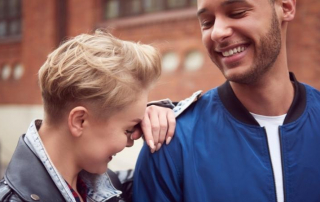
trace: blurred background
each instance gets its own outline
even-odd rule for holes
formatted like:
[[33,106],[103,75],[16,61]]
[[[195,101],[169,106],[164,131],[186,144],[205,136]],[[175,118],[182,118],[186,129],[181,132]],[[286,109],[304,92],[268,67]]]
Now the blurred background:
[[[211,63],[201,42],[201,35],[198,21],[196,17],[196,0],[52,0],[0,0],[0,177],[2,176],[16,146],[18,139],[27,129],[30,122],[34,119],[43,117],[41,97],[37,81],[37,71],[44,62],[48,54],[67,38],[83,33],[89,33],[98,28],[103,28],[108,30],[114,35],[122,39],[151,44],[158,48],[162,54],[163,75],[158,84],[152,92],[149,99],[154,100],[165,98],[170,98],[176,101],[186,98],[199,89],[206,91],[223,83],[224,79],[219,70]],[[320,90],[320,0],[298,0],[295,20],[289,24],[288,39],[288,60],[289,66],[299,80]],[[140,148],[143,143],[142,140],[136,142],[135,147],[126,149],[112,160],[110,167],[115,170],[119,170],[133,168]]]

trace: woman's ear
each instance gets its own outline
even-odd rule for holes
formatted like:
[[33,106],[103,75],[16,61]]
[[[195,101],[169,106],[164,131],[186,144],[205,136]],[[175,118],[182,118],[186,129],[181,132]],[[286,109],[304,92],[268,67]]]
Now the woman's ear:
[[282,0],[282,3],[283,21],[287,21],[286,22],[293,20],[296,12],[296,0]]
[[68,126],[71,133],[73,137],[79,137],[82,135],[83,131],[84,123],[86,120],[88,116],[88,112],[86,108],[81,106],[80,106],[73,108],[70,112],[68,118]]

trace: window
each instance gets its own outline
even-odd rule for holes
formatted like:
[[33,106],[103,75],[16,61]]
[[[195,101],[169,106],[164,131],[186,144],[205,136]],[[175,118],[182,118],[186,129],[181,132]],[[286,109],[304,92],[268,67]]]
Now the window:
[[178,67],[180,62],[177,53],[171,51],[163,54],[162,59],[162,67],[163,71],[167,73],[172,72],[174,72]]
[[119,15],[119,9],[120,11],[119,5],[119,1],[117,0],[109,0],[106,2],[105,9],[105,18],[109,19],[110,18],[118,17]]
[[193,6],[197,6],[197,0],[190,0],[190,5]]
[[202,53],[196,50],[191,50],[193,51],[190,51],[186,54],[184,64],[184,69],[187,71],[196,71],[202,67],[204,63],[204,57]]
[[19,63],[15,65],[13,69],[13,78],[16,80],[18,80],[23,76],[24,72],[24,66],[23,68],[22,64]]
[[185,7],[185,6],[187,2],[186,0],[168,0],[167,3],[168,3],[168,7],[170,8],[174,8]]
[[163,1],[159,0],[158,1],[152,0],[143,0],[143,11],[146,12],[155,12],[159,11],[164,10],[164,5]]
[[10,66],[6,64],[6,65],[3,66],[1,70],[1,76],[2,80],[8,80],[11,75],[11,66]]
[[109,19],[123,17],[138,15],[140,14],[156,12],[166,10],[174,9],[185,8],[193,6],[197,6],[196,5],[197,0],[103,0],[104,10],[104,19]]
[[19,36],[21,33],[21,0],[0,0],[0,38]]

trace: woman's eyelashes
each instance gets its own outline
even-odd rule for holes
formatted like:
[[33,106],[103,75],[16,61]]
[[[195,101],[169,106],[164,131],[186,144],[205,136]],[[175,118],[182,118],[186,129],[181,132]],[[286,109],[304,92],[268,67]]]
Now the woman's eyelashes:
[[128,135],[129,133],[129,135],[133,133],[135,130],[127,130],[124,132]]
[[125,134],[128,135],[130,135],[135,132],[136,128],[136,126],[133,127],[133,128],[126,130],[125,129]]

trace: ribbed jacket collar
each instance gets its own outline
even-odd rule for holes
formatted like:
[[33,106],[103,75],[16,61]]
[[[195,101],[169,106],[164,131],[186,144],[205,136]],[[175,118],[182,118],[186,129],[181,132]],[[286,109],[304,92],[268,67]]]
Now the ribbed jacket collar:
[[[258,122],[254,118],[244,106],[236,96],[228,80],[224,84],[218,87],[218,93],[221,100],[224,106],[231,114],[233,116],[238,120],[246,124],[254,125],[259,126]],[[303,112],[306,106],[306,91],[305,86],[297,81],[293,73],[290,72],[289,76],[294,85],[295,92],[294,93],[294,98],[292,103],[289,109],[286,117],[284,121],[284,125],[292,122],[299,118]]]

